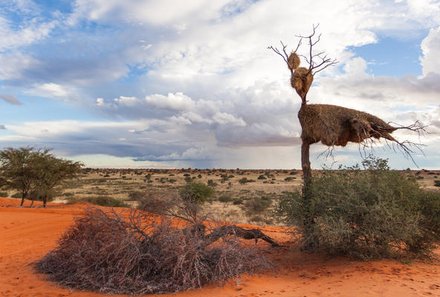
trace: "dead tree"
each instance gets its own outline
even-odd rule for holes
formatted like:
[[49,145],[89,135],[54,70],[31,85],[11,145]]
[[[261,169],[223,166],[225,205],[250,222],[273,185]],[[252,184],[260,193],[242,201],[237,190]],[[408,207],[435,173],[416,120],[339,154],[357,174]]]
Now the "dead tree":
[[[376,139],[383,138],[397,145],[404,155],[412,159],[413,147],[420,149],[417,144],[408,141],[400,142],[390,134],[399,129],[405,129],[417,132],[423,132],[425,127],[418,121],[409,126],[394,126],[369,113],[334,105],[320,104],[308,104],[307,94],[313,82],[314,76],[319,72],[337,63],[337,61],[328,57],[323,51],[316,52],[315,47],[320,41],[321,35],[316,35],[317,24],[313,29],[311,34],[306,36],[297,36],[299,40],[295,49],[288,54],[287,45],[281,42],[281,49],[272,46],[268,48],[283,58],[291,74],[290,82],[292,87],[300,97],[302,102],[298,115],[302,130],[301,162],[304,180],[303,187],[303,196],[306,211],[310,202],[311,196],[310,192],[312,173],[310,161],[310,145],[319,142],[331,148],[335,146],[345,146],[350,142],[359,144],[364,147],[371,147]],[[306,245],[313,227],[313,217],[306,215],[305,228],[304,232],[305,248],[314,248]],[[304,41],[308,48],[306,56],[297,53]],[[301,58],[305,61],[306,67],[300,67]]]

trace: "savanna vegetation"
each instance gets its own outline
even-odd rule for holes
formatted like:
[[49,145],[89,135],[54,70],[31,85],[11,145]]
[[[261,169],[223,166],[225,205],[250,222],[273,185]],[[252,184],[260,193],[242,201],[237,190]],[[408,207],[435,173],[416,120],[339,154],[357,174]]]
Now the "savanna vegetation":
[[46,207],[47,201],[52,199],[63,187],[66,181],[77,177],[81,170],[82,163],[62,159],[55,156],[47,149],[37,149],[30,147],[22,148],[8,148],[0,151],[0,186],[5,189],[9,189],[18,191],[22,207],[25,199],[38,200],[43,200],[43,206]]

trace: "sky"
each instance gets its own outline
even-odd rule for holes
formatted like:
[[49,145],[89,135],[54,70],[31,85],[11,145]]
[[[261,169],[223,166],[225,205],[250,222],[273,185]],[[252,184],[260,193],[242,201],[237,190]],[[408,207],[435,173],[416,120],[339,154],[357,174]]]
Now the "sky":
[[[291,49],[298,43],[297,35],[309,35],[314,25],[319,24],[318,31],[322,36],[318,47],[339,63],[317,74],[308,96],[309,103],[334,104],[369,112],[389,122],[407,125],[417,120],[428,126],[426,134],[420,137],[408,132],[395,133],[397,138],[423,144],[422,152],[414,151],[414,162],[386,142],[378,142],[370,152],[381,158],[388,158],[391,166],[396,169],[415,168],[440,169],[440,0],[343,0],[339,1],[267,0],[175,0],[1,0],[0,5],[0,148],[28,146],[52,148],[54,153],[64,158],[79,160],[92,167],[217,168],[300,168],[300,126],[297,116],[301,101],[289,84],[289,73],[283,60],[267,48],[282,41]],[[364,153],[357,144],[334,148],[332,155],[327,157],[325,145],[313,144],[311,160],[314,168],[360,163]]]

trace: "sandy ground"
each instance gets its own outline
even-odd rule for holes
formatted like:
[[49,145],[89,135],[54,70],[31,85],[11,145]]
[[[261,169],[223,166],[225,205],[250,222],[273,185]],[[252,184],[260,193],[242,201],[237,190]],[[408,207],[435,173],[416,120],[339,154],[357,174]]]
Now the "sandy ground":
[[[195,297],[200,296],[340,296],[440,296],[440,266],[438,261],[428,262],[414,262],[407,264],[389,260],[366,262],[353,261],[342,258],[328,258],[302,253],[295,248],[272,249],[261,241],[257,246],[263,249],[278,266],[272,271],[253,276],[244,276],[237,281],[231,281],[223,286],[213,285],[204,288],[181,293],[161,296]],[[82,213],[85,205],[60,205],[50,204],[47,209],[38,208],[18,208],[19,199],[0,198],[0,296],[57,296],[106,296],[98,293],[74,291],[60,287],[46,280],[44,275],[36,273],[33,267],[35,262],[56,246],[57,241],[61,234],[72,224],[74,217]],[[295,246],[288,242],[289,237],[284,228],[268,227],[262,230],[287,245]],[[440,250],[435,253],[440,256]]]

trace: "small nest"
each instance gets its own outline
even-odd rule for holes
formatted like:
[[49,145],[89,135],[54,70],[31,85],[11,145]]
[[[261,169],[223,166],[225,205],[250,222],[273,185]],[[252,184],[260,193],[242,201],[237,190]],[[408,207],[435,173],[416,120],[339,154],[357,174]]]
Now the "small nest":
[[301,138],[311,144],[321,141],[324,145],[331,146],[346,146],[348,142],[360,143],[367,139],[372,137],[378,139],[382,137],[392,141],[397,141],[389,134],[399,129],[390,125],[379,118],[368,113],[356,110],[333,105],[319,104],[313,104],[309,105],[303,105],[300,110],[298,115],[302,128],[302,133]]
[[310,70],[304,67],[298,67],[294,72],[292,76],[291,77],[291,85],[296,91],[299,96],[304,100],[312,84],[313,80],[313,75]]
[[300,59],[298,55],[294,52],[292,52],[289,56],[287,60],[288,68],[293,71],[294,70],[295,70],[299,67],[300,63]]

